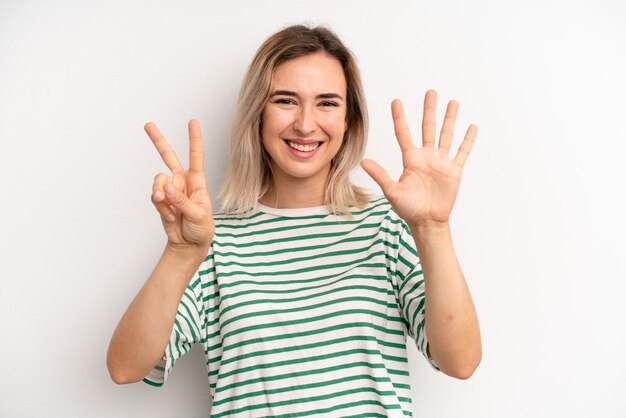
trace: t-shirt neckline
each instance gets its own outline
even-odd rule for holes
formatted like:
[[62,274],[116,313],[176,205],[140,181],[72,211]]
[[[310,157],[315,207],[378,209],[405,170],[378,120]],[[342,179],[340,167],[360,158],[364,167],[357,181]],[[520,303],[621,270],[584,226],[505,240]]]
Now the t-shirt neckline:
[[322,206],[299,208],[273,208],[262,204],[257,202],[255,209],[258,211],[268,214],[279,216],[288,217],[298,217],[316,215],[326,215],[331,213],[329,206]]

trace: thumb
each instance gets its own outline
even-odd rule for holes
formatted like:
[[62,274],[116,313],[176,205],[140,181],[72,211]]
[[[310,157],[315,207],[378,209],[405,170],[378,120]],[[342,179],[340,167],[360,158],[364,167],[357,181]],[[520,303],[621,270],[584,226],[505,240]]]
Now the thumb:
[[361,160],[361,166],[367,173],[381,188],[384,194],[387,195],[395,183],[384,168],[380,165],[374,161],[369,159]]
[[174,186],[175,185],[171,183],[164,186],[166,196],[169,203],[177,209],[187,218],[191,221],[199,222],[203,218],[205,211],[199,206],[190,201],[188,197],[178,188]]

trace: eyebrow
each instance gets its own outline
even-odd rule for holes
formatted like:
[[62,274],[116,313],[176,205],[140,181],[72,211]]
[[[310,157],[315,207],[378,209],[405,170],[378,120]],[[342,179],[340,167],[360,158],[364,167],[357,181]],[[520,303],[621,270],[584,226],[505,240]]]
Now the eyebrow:
[[[295,92],[287,90],[278,90],[273,92],[270,96],[270,98],[276,96],[285,96],[298,97],[298,94]],[[339,99],[343,101],[344,99],[342,96],[336,93],[323,93],[316,96],[316,99]]]

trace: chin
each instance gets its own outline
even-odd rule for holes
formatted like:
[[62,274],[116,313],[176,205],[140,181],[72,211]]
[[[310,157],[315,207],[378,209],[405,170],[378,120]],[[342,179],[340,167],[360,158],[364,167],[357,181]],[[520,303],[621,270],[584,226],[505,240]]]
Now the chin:
[[323,177],[325,181],[328,174],[330,170],[330,166],[328,169],[313,167],[303,167],[294,166],[290,167],[274,167],[276,174],[281,174],[286,177],[291,179],[298,180],[303,180],[308,179],[319,178]]

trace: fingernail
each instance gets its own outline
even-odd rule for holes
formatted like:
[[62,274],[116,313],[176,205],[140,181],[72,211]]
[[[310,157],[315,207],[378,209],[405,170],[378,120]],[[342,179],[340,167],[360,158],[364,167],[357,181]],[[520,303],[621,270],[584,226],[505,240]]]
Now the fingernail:
[[165,186],[166,190],[165,190],[168,196],[170,196],[170,197],[174,195],[175,189],[173,185],[169,184]]
[[155,200],[161,200],[163,197],[163,193],[159,190],[155,192],[154,195]]
[[166,220],[170,222],[174,222],[175,220],[175,216],[173,214],[169,214],[168,216],[167,214]]

